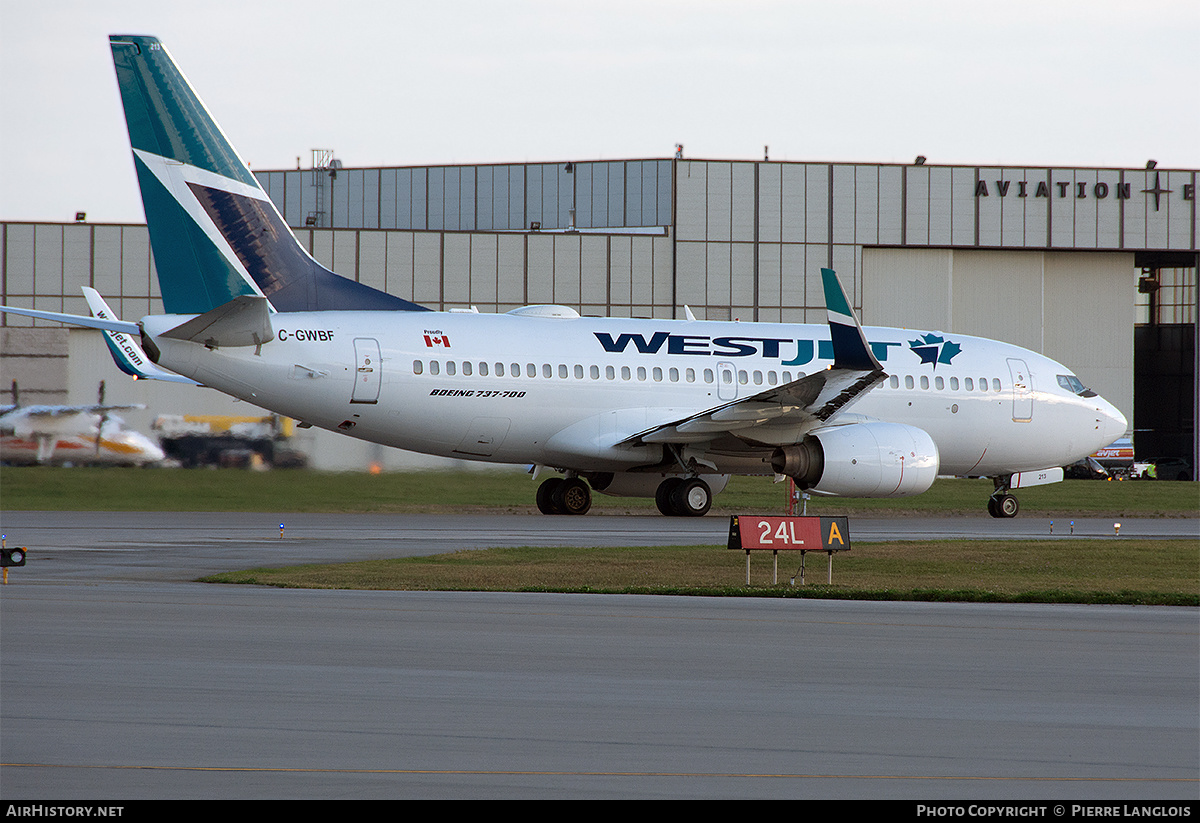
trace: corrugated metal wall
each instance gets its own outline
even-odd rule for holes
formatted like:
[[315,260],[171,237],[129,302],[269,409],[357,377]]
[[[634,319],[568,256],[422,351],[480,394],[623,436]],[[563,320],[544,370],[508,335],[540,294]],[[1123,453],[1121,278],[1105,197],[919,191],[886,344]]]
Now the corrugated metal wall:
[[545,230],[567,229],[570,224],[570,210],[575,208],[575,225],[580,228],[611,229],[670,225],[671,219],[671,160],[622,160],[571,163],[317,170],[260,171],[256,175],[291,226],[450,231],[524,231],[536,222]]

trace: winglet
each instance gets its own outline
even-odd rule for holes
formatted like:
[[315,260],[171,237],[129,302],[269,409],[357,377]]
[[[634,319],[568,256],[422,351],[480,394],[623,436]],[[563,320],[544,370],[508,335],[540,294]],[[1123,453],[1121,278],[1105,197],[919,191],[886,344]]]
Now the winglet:
[[846,295],[834,270],[823,268],[822,273],[824,292],[834,354],[834,367],[866,371],[883,371],[882,366],[871,350],[861,326],[850,305]]
[[[116,365],[123,372],[139,379],[153,379],[197,385],[196,381],[164,370],[156,366],[147,355],[140,344],[136,335],[118,331],[105,330],[105,341]],[[94,288],[82,287],[83,293],[94,316],[106,320],[119,320],[103,298]]]

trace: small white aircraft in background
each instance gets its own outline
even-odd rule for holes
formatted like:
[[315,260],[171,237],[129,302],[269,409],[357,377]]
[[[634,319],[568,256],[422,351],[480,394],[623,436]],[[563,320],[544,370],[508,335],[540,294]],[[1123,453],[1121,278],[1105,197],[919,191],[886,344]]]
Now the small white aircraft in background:
[[535,497],[545,514],[584,514],[593,493],[653,497],[664,515],[702,516],[731,474],[793,477],[799,487],[820,494],[881,498],[920,494],[941,474],[992,477],[995,490],[987,505],[993,517],[1012,517],[1019,507],[1011,489],[1060,481],[1067,466],[1126,433],[1127,419],[1062,365],[1033,351],[996,341],[932,331],[861,327],[833,270],[822,269],[828,325],[760,324],[675,320],[582,317],[568,306],[527,306],[502,314],[434,311],[334,274],[307,254],[156,38],[115,34],[110,39],[166,314],[126,323],[114,317],[97,295],[88,295],[94,318],[2,307],[6,311],[106,330],[117,365],[134,375],[196,382],[315,427],[426,454],[546,468],[561,474],[542,482]]
[[100,383],[98,403],[79,405],[20,405],[18,384],[13,380],[12,391],[14,404],[0,407],[0,461],[11,464],[83,464],[142,465],[163,460],[165,456],[161,447],[146,435],[125,428],[122,419],[109,414],[114,411],[145,408],[140,405],[113,405],[104,403],[104,381]]

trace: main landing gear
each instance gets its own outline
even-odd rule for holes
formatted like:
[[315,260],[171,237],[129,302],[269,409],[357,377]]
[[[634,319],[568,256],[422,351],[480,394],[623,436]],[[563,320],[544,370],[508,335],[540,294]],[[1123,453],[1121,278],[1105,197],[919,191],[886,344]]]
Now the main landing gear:
[[1010,476],[993,478],[995,489],[987,504],[987,508],[990,515],[995,518],[1010,518],[1015,517],[1019,510],[1019,503],[1016,497],[1009,492],[1010,486]]
[[557,514],[582,515],[587,513],[591,506],[591,489],[585,481],[577,477],[558,478],[554,477],[545,481],[539,486],[536,496],[537,508],[544,514]]
[[698,477],[669,477],[660,484],[655,495],[656,505],[661,513],[668,516],[681,516],[696,517],[705,515],[711,507],[712,493],[707,483]]
[[[655,495],[656,505],[661,513],[668,516],[699,517],[707,513],[711,506],[713,494],[709,484],[698,477],[675,477],[666,478],[657,488]],[[543,482],[537,490],[536,500],[539,511],[549,515],[583,515],[589,511],[592,503],[591,488],[585,480],[577,476],[564,477],[553,477]]]

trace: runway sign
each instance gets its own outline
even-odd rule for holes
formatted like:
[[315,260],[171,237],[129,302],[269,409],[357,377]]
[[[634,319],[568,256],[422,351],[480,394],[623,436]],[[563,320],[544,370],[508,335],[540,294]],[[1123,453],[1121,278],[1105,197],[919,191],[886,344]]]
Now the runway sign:
[[787,550],[836,552],[850,550],[850,537],[847,517],[808,517],[735,515],[731,517],[728,548],[747,551],[756,550]]

